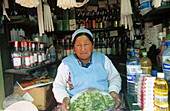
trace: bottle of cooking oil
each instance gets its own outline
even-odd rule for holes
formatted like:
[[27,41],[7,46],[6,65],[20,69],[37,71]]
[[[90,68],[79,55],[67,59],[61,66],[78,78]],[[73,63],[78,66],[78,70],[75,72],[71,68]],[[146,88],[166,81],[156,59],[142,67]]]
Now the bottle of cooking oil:
[[152,66],[152,62],[151,61],[147,56],[147,52],[142,52],[142,56],[144,56],[140,59],[141,63],[142,74],[151,74]]
[[164,79],[164,73],[158,72],[157,74],[157,78],[155,82],[154,93],[155,97],[154,98],[154,111],[169,111],[168,98],[168,85],[166,81]]

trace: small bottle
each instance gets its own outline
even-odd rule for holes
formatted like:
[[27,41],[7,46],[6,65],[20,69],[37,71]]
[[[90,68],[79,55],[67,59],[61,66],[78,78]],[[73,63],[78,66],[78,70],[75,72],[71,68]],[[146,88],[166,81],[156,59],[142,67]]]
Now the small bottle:
[[44,44],[40,44],[40,49],[42,56],[42,62],[45,63],[46,59],[46,55],[44,49]]
[[12,55],[13,55],[13,68],[16,69],[21,69],[21,53],[18,49],[18,41],[16,41],[14,42],[15,46],[15,50]]
[[41,43],[37,42],[37,51],[38,61],[38,65],[41,65],[42,63],[42,54],[40,50],[40,44]]
[[32,43],[32,50],[34,57],[34,66],[37,66],[38,64],[38,58],[37,53],[35,49],[35,43]]
[[30,54],[29,50],[28,52],[27,41],[24,41],[24,51],[22,56],[23,56],[24,61],[23,64],[24,62],[23,68],[31,68]]
[[155,82],[154,93],[155,98],[154,101],[154,108],[155,110],[153,111],[169,111],[168,98],[168,85],[166,81],[164,79],[164,73],[162,73],[158,72],[157,74],[157,78]]
[[143,75],[144,74],[151,74],[152,66],[152,62],[151,61],[147,56],[147,52],[142,52],[143,57],[140,59],[141,63],[141,67]]
[[31,42],[28,42],[29,49],[28,49],[30,53],[30,57],[31,67],[35,66],[34,65],[34,57],[33,53],[31,49]]

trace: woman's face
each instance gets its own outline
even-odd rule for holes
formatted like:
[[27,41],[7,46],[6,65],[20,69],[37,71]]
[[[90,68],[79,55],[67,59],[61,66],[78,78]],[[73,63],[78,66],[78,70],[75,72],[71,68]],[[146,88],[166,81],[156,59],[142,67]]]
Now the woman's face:
[[83,61],[88,62],[88,61],[90,58],[93,50],[94,44],[92,44],[92,43],[87,36],[83,35],[82,35],[78,37],[77,37],[74,44],[74,49],[73,47],[74,51],[79,58],[83,63]]

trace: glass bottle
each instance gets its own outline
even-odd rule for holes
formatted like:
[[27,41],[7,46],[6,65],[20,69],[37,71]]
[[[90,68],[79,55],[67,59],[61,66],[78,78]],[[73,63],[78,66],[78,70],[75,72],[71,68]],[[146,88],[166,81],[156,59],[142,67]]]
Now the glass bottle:
[[31,42],[28,42],[29,49],[28,49],[30,53],[30,57],[31,67],[35,66],[34,65],[34,57],[33,53],[31,49]]
[[14,42],[15,50],[12,55],[13,55],[13,68],[16,69],[21,69],[21,53],[18,49],[18,41],[16,41]]
[[40,49],[42,56],[42,63],[45,63],[46,59],[46,55],[44,49],[44,44],[40,44]]
[[32,51],[34,58],[34,66],[37,66],[38,64],[37,51],[36,53],[35,47],[35,43],[32,43]]
[[40,50],[40,44],[41,43],[37,42],[37,55],[38,61],[38,65],[41,65],[42,63],[42,54]]
[[23,68],[31,68],[30,54],[29,50],[28,52],[27,41],[24,41],[24,51],[22,57],[23,55],[24,62],[23,60],[24,63]]

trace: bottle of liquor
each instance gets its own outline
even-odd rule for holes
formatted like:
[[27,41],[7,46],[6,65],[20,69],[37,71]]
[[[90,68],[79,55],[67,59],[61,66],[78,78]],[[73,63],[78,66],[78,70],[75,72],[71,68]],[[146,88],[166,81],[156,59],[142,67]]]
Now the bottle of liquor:
[[34,57],[33,53],[31,49],[31,42],[28,42],[29,50],[30,54],[30,58],[31,66],[32,68],[34,65]]
[[42,56],[42,63],[45,63],[46,59],[46,55],[44,49],[44,44],[40,44],[40,49]]
[[81,14],[79,10],[76,15],[77,15],[76,18],[76,29],[79,29],[80,27],[80,18]]
[[32,43],[32,50],[34,57],[34,66],[37,66],[38,64],[38,58],[37,53],[35,49],[35,43]]
[[94,9],[93,11],[92,9],[92,28],[95,29],[96,27],[96,20],[95,15],[96,17],[95,13]]
[[24,65],[24,58],[23,54],[24,50],[24,41],[19,42],[21,43],[21,66],[23,69]]
[[37,51],[38,61],[38,65],[41,65],[42,63],[42,54],[40,50],[40,44],[41,43],[37,42]]
[[18,41],[16,41],[14,42],[15,50],[12,55],[13,55],[13,68],[16,69],[21,69],[21,53],[18,49]]
[[60,12],[57,18],[57,29],[58,31],[62,31],[63,29],[63,19],[61,13],[62,12]]
[[23,68],[31,68],[30,54],[29,50],[28,52],[27,41],[24,41],[24,51],[22,56],[23,56],[24,61],[23,64],[24,62]]

